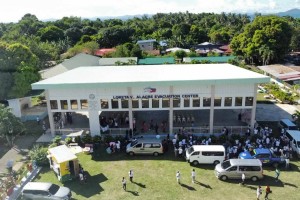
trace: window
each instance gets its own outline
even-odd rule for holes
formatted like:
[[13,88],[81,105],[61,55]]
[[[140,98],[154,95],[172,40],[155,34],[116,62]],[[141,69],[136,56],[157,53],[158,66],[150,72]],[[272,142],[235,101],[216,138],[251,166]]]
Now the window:
[[113,109],[118,109],[119,107],[118,103],[118,99],[111,99],[112,110]]
[[170,99],[168,98],[163,98],[162,101],[162,107],[164,108],[168,108],[170,104]]
[[201,153],[198,151],[195,152],[194,151],[192,155],[194,156],[195,155],[199,155]]
[[132,108],[139,108],[139,100],[137,99],[132,99]]
[[235,97],[235,106],[242,106],[243,97]]
[[180,98],[174,98],[173,101],[173,107],[175,108],[180,107]]
[[51,109],[58,109],[58,105],[57,100],[50,100],[50,105]]
[[184,107],[190,107],[190,98],[184,98]]
[[161,144],[157,143],[153,143],[152,146],[152,148],[161,148]]
[[102,109],[108,109],[109,105],[108,104],[108,100],[106,99],[102,99],[100,100],[101,108]]
[[245,100],[245,106],[253,106],[253,97],[246,97]]
[[225,97],[225,99],[224,106],[227,107],[231,107],[232,105],[232,97]]
[[142,146],[142,144],[140,143],[138,144],[133,148],[141,148]]
[[68,101],[66,100],[60,100],[61,106],[62,111],[63,110],[67,110],[68,108]]
[[151,144],[145,143],[144,144],[144,148],[151,148]]
[[142,108],[149,108],[149,99],[142,99]]
[[210,107],[211,105],[211,98],[207,97],[204,97],[203,100],[203,107]]
[[122,99],[121,102],[121,107],[124,108],[128,108],[129,106],[128,99]]
[[234,166],[230,168],[226,171],[236,171],[237,170],[237,166]]
[[204,156],[224,156],[224,152],[212,151],[208,151],[210,152],[203,151],[202,154]]
[[214,100],[214,106],[216,107],[220,107],[221,106],[222,98],[220,97],[215,97]]
[[194,98],[192,99],[193,107],[200,107],[200,98]]
[[159,99],[152,99],[152,108],[159,108]]
[[81,100],[80,101],[81,109],[88,109],[88,101],[85,99]]
[[71,102],[71,109],[73,110],[77,110],[78,108],[78,104],[77,100],[73,100],[69,101]]

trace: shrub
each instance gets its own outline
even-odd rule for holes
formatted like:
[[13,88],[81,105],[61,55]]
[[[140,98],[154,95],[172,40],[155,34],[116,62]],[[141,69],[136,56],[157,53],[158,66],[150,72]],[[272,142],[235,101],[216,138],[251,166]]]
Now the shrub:
[[107,143],[114,141],[114,138],[110,135],[106,135],[104,138],[104,142]]
[[92,138],[94,144],[95,143],[100,143],[101,141],[101,136],[97,135]]
[[92,138],[90,134],[87,134],[82,137],[82,142],[86,144],[92,143]]
[[72,138],[70,137],[66,137],[65,139],[65,143],[68,144],[70,144],[72,142]]
[[58,145],[59,145],[61,141],[61,137],[60,136],[56,136],[52,141],[52,143],[54,143]]
[[32,148],[29,153],[31,160],[35,160],[37,165],[42,166],[48,165],[49,162],[47,157],[48,153],[47,154],[48,148],[39,146],[40,145],[37,145]]

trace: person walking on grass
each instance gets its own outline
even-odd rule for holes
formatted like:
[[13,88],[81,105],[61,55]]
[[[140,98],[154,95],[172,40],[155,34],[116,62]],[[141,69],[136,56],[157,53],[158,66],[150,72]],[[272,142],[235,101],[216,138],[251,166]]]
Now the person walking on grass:
[[245,175],[246,174],[242,173],[242,180],[241,185],[244,185],[245,183]]
[[122,186],[125,191],[126,191],[126,180],[124,176],[122,179]]
[[179,183],[180,185],[180,180],[181,176],[179,171],[177,171],[176,175],[177,183]]
[[280,174],[280,170],[277,168],[276,167],[275,174],[275,181],[278,182]]
[[195,169],[193,169],[191,173],[192,181],[192,183],[195,183],[195,175],[196,177]]
[[268,200],[268,195],[272,192],[270,188],[270,186],[266,186],[265,193],[266,193],[265,196],[265,200]]
[[133,177],[134,173],[133,175],[133,170],[131,170],[128,172],[129,176],[130,182],[133,182]]
[[257,200],[259,200],[262,193],[262,190],[260,185],[259,185],[256,192],[257,198]]

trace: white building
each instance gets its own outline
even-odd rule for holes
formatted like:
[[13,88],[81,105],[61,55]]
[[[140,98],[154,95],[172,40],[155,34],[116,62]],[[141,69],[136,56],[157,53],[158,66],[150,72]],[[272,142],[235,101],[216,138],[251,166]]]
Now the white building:
[[51,132],[54,136],[55,131],[53,117],[53,112],[65,112],[88,111],[89,115],[89,124],[92,135],[100,134],[99,113],[102,111],[128,111],[129,121],[129,128],[132,128],[133,115],[133,111],[167,110],[169,113],[169,130],[172,134],[173,122],[173,115],[175,110],[200,110],[204,109],[209,110],[210,114],[209,119],[209,129],[211,134],[213,132],[214,122],[214,109],[251,109],[251,126],[253,127],[255,121],[256,99],[258,83],[268,83],[271,79],[267,76],[263,75],[228,64],[209,64],[183,65],[120,66],[82,67],[77,68],[51,78],[32,84],[32,89],[42,89],[46,90],[47,103]]

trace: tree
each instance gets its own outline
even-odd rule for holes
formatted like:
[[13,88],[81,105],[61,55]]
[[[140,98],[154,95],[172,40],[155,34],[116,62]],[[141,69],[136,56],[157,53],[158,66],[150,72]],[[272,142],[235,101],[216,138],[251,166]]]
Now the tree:
[[0,105],[0,136],[4,137],[6,140],[8,145],[12,147],[14,143],[14,140],[17,134],[19,134],[25,131],[25,128],[23,124],[20,120],[20,119],[14,116],[10,111],[10,109],[1,104]]
[[252,23],[247,25],[242,33],[234,37],[230,45],[235,55],[239,55],[244,57],[248,61],[258,63],[262,61],[266,62],[270,62],[277,61],[281,60],[288,51],[291,37],[292,33],[292,29],[290,25],[286,19],[275,16],[257,16]]
[[187,56],[187,53],[183,50],[179,50],[175,52],[175,56],[180,59],[182,60],[183,58]]
[[57,27],[58,26],[50,25],[52,26],[48,26],[39,30],[39,34],[40,36],[42,41],[58,41],[64,38],[64,34],[63,30]]

